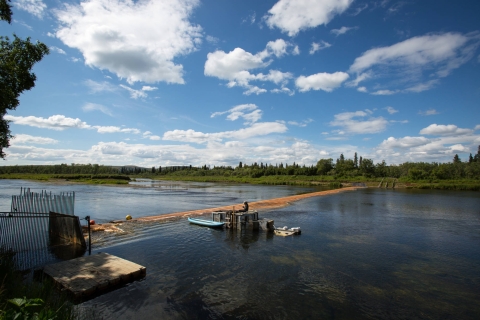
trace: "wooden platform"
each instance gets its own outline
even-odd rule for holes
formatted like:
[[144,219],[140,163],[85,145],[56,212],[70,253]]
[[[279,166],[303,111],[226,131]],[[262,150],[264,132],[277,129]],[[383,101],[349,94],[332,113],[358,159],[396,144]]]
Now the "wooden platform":
[[76,300],[84,300],[110,290],[114,289],[120,285],[145,277],[146,273],[146,268],[142,266],[124,259],[105,253],[101,253],[82,257],[45,266],[42,272],[51,277],[57,286],[70,292]]

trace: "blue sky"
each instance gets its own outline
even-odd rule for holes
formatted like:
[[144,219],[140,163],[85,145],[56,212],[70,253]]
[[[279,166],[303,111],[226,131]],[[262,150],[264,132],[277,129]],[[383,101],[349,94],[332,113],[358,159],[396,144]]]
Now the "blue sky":
[[457,153],[463,161],[480,146],[480,1],[414,0],[410,1],[312,0],[150,0],[130,1],[112,0],[58,1],[36,0],[13,0],[13,24],[1,23],[1,34],[32,38],[49,45],[51,53],[35,66],[36,86],[21,96],[19,107],[6,115],[15,136],[2,165],[28,164],[93,163],[112,165],[166,166],[171,165],[234,165],[244,162],[315,164],[321,158],[353,157],[354,152],[363,157],[394,164],[410,161],[449,162]]

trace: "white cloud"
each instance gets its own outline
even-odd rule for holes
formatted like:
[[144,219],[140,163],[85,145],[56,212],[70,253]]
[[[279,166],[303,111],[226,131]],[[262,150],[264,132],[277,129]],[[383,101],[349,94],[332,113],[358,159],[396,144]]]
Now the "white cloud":
[[270,91],[273,93],[285,93],[291,96],[295,94],[295,91],[292,90],[286,87],[281,87],[283,88],[278,89],[280,88],[276,88]]
[[389,163],[402,163],[407,161],[416,162],[426,162],[430,161],[439,162],[451,162],[455,153],[469,153],[472,148],[476,148],[480,141],[480,136],[471,134],[456,134],[454,135],[441,135],[437,137],[429,139],[424,137],[412,137],[408,136],[403,138],[397,138],[391,137],[384,141],[375,148],[377,159],[384,159]]
[[428,109],[430,110],[423,111],[419,111],[419,114],[422,115],[426,116],[435,115],[439,114],[437,110],[433,109]]
[[368,92],[366,87],[359,87],[358,86],[357,91],[367,93]]
[[402,149],[421,146],[425,145],[431,141],[431,140],[424,137],[415,137],[405,136],[407,137],[397,139],[393,137],[389,137],[388,139],[383,141],[379,146],[382,148],[390,149],[395,148],[402,148]]
[[[363,119],[369,115],[369,113],[364,111],[357,111],[355,112],[346,112],[337,114],[334,116],[334,120],[330,122],[330,125],[342,128],[342,131],[352,134],[369,134],[381,132],[385,130],[387,125],[388,125],[388,121],[382,117],[370,117],[364,120]],[[361,120],[357,120],[360,118]]]
[[424,83],[420,83],[416,85],[405,89],[404,91],[409,92],[421,92],[429,90],[435,86],[439,81],[439,79],[433,79],[435,80],[431,80]]
[[16,134],[12,140],[11,138],[11,143],[12,145],[23,144],[56,144],[60,141],[51,138],[41,137],[28,135],[26,134]]
[[310,51],[308,52],[311,54],[313,54],[318,51],[331,47],[331,44],[328,44],[330,43],[323,41],[318,42],[320,43],[312,42]]
[[357,74],[357,77],[353,80],[350,81],[346,83],[346,86],[351,87],[355,87],[359,85],[359,83],[372,77],[372,74],[368,72],[363,73]]
[[140,130],[133,128],[125,128],[114,126],[92,126],[92,128],[97,129],[97,132],[102,134],[107,133],[124,133],[139,134],[141,133]]
[[52,45],[49,49],[54,52],[58,52],[57,53],[65,55],[66,53],[63,49],[53,46]]
[[305,77],[306,76],[301,76],[296,79],[295,83],[297,87],[301,92],[305,92],[311,90],[322,90],[328,92],[330,92],[337,88],[345,81],[349,78],[349,74],[342,72],[336,72],[331,74],[329,73],[319,73]]
[[267,53],[268,52],[270,52],[278,58],[282,57],[283,55],[287,54],[287,47],[292,45],[282,39],[278,39],[274,41],[269,41],[266,46]]
[[90,93],[107,92],[113,92],[119,89],[115,86],[106,81],[100,82],[98,82],[90,79],[83,82],[90,89]]
[[101,112],[110,116],[114,116],[113,115],[110,109],[107,107],[100,104],[92,103],[86,103],[82,108],[83,111],[94,111],[96,110],[101,111]]
[[335,15],[343,13],[351,4],[354,0],[279,0],[268,12],[268,13],[264,18],[268,26],[271,28],[277,27],[290,36],[294,36],[299,32],[306,29],[316,27],[320,25],[325,25],[333,19]]
[[462,135],[472,134],[473,130],[469,129],[459,128],[455,125],[443,125],[431,124],[431,125],[427,127],[422,129],[419,134],[430,135],[439,135],[443,136]]
[[300,54],[300,50],[298,45],[296,45],[293,50],[292,53],[294,55],[298,55]]
[[245,121],[245,124],[250,124],[256,122],[261,119],[262,115],[262,111],[258,109],[258,107],[254,104],[242,104],[244,105],[239,105],[232,108],[226,111],[214,112],[211,116],[211,118],[225,114],[229,114],[226,118],[227,120],[234,121],[242,117]]
[[158,89],[157,87],[145,86],[143,86],[141,90],[144,91],[153,91]]
[[254,12],[246,18],[242,20],[242,23],[249,22],[250,24],[254,24],[256,20],[256,13]]
[[476,125],[474,129],[475,130],[480,130],[480,125]]
[[34,127],[50,129],[60,131],[62,131],[68,128],[73,128],[88,129],[92,127],[78,118],[70,118],[63,115],[54,115],[46,118],[31,116],[22,117],[24,116],[18,116],[6,115],[4,118],[18,125],[25,125]]
[[354,13],[352,13],[353,16],[357,16],[359,14],[364,10],[368,8],[368,4],[364,4],[364,5],[355,9]]
[[449,32],[449,33],[430,34],[414,37],[390,46],[371,49],[365,52],[361,56],[356,58],[349,71],[357,74],[368,73],[373,78],[391,78],[390,82],[384,81],[387,85],[405,86],[404,88],[394,90],[388,89],[376,91],[380,93],[405,92],[419,92],[431,89],[438,82],[440,78],[448,76],[451,72],[471,59],[480,43],[480,32],[473,32],[465,35],[458,33]]
[[124,85],[120,84],[119,86],[127,90],[130,94],[130,96],[132,99],[145,98],[148,96],[144,91],[140,90],[136,90]]
[[125,128],[114,126],[94,126],[90,125],[83,121],[78,118],[70,118],[63,115],[55,115],[48,118],[29,116],[26,117],[20,116],[5,115],[4,119],[11,121],[18,125],[25,125],[35,127],[60,131],[71,128],[97,130],[98,133],[125,133],[140,134],[140,130],[133,128]]
[[398,91],[397,90],[391,91],[393,90],[380,90],[370,93],[373,95],[392,95],[398,93]]
[[217,44],[219,41],[219,39],[215,37],[208,35],[207,35],[205,39],[206,39],[206,41],[213,44]]
[[308,119],[307,119],[303,121],[299,122],[295,121],[288,121],[287,123],[290,125],[302,127],[305,127],[310,123],[314,121],[314,120],[310,118]]
[[399,111],[390,106],[388,106],[385,108],[389,114],[393,114],[398,112]]
[[15,0],[13,3],[16,8],[26,11],[31,14],[39,18],[43,18],[44,12],[47,7],[45,3],[41,0]]
[[333,29],[329,32],[337,36],[342,35],[346,33],[351,30],[355,30],[359,28],[357,27],[347,27],[343,26],[339,29]]
[[264,50],[254,55],[240,48],[236,48],[232,51],[228,53],[218,50],[212,53],[208,53],[204,69],[204,75],[209,76],[216,77],[220,79],[229,81],[227,87],[233,87],[238,86],[248,89],[243,94],[258,94],[267,92],[267,90],[250,84],[251,81],[269,81],[276,84],[285,83],[294,76],[288,72],[283,72],[276,70],[270,70],[268,74],[261,73],[257,74],[250,73],[251,70],[267,67],[273,61],[269,58],[273,56],[280,57],[288,53],[288,48],[293,45],[281,39],[268,42]]
[[249,127],[233,131],[229,131],[214,133],[204,133],[191,130],[174,130],[165,132],[163,136],[163,140],[179,141],[186,142],[202,143],[220,141],[227,139],[239,139],[243,140],[258,136],[262,136],[274,133],[285,133],[288,129],[284,124],[277,122],[266,122],[258,123],[259,122],[253,124]]
[[82,51],[86,65],[108,70],[120,78],[124,78],[131,84],[140,81],[151,83],[162,82],[183,84],[183,65],[173,63],[174,59],[180,56],[186,55],[196,50],[201,41],[201,26],[193,25],[189,20],[194,8],[199,4],[199,0],[166,0],[162,1],[148,0],[134,2],[118,0],[87,0],[78,5],[65,4],[63,9],[54,11],[60,25],[55,35],[68,46]]

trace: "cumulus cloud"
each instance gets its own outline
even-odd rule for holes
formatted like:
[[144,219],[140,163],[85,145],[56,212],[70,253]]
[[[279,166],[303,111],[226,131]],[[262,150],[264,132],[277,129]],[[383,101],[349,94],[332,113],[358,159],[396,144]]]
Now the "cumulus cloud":
[[272,62],[271,58],[274,56],[279,58],[289,53],[288,49],[294,45],[281,39],[268,42],[264,50],[255,54],[250,53],[240,48],[236,48],[229,53],[219,50],[212,53],[208,53],[204,69],[204,75],[210,76],[229,81],[227,85],[230,88],[238,86],[248,89],[244,93],[248,95],[253,93],[256,94],[267,92],[267,90],[250,84],[253,81],[264,81],[272,82],[276,84],[284,84],[293,77],[292,73],[275,70],[269,70],[268,74],[259,73],[257,74],[250,73],[251,70],[268,67]]
[[393,148],[400,148],[404,149],[409,148],[425,145],[430,142],[430,139],[428,139],[424,137],[415,137],[405,136],[407,137],[397,139],[393,137],[389,137],[388,139],[383,141],[379,146],[382,148],[392,149]]
[[343,132],[353,134],[369,134],[381,132],[385,130],[387,125],[388,125],[388,121],[382,117],[368,117],[370,113],[363,111],[358,111],[354,112],[346,112],[337,114],[334,116],[334,120],[330,122],[330,126],[340,127]]
[[301,31],[310,28],[314,28],[320,25],[325,25],[332,20],[335,16],[344,12],[352,4],[353,0],[306,0],[302,1],[294,0],[279,0],[268,12],[268,13],[264,18],[267,25],[271,28],[277,27],[278,28],[290,36],[294,36]]
[[87,112],[90,111],[94,111],[98,110],[99,111],[110,116],[114,116],[113,115],[110,109],[107,107],[100,104],[92,103],[86,103],[82,108],[82,110]]
[[50,138],[35,136],[33,136],[25,134],[16,134],[11,141],[12,145],[23,144],[55,144],[59,142],[60,141]]
[[138,81],[153,83],[163,81],[169,83],[183,84],[183,65],[174,63],[174,59],[180,56],[186,55],[196,50],[201,41],[201,27],[192,24],[189,20],[194,8],[199,4],[199,0],[168,0],[162,1],[148,0],[140,1],[104,0],[87,0],[79,4],[65,4],[63,8],[54,11],[59,23],[56,35],[66,45],[81,51],[87,65],[104,70],[108,70],[132,84]]
[[31,116],[22,117],[24,116],[18,116],[6,115],[4,118],[18,125],[24,125],[41,128],[49,129],[53,130],[62,131],[68,128],[73,128],[88,129],[92,127],[78,118],[70,118],[63,115],[54,115],[47,118]]
[[125,128],[113,126],[94,126],[90,125],[83,121],[78,118],[70,118],[63,115],[54,115],[48,118],[29,116],[25,117],[19,116],[6,115],[4,118],[18,125],[25,125],[35,127],[60,131],[67,129],[77,128],[78,129],[90,129],[97,130],[98,133],[127,133],[138,134],[141,132],[137,129],[131,128]]
[[37,17],[38,18],[42,18],[44,14],[44,12],[47,7],[45,3],[41,0],[15,0],[13,3],[15,7],[21,10],[27,11],[29,13]]
[[404,86],[403,88],[378,90],[376,94],[390,94],[400,92],[419,92],[431,89],[438,83],[439,79],[448,76],[451,72],[471,59],[480,43],[480,32],[475,32],[464,34],[449,32],[414,37],[387,47],[381,47],[368,50],[358,57],[350,67],[349,71],[358,75],[365,73],[372,75],[367,78],[359,78],[355,85],[370,78],[391,78],[384,82],[388,85]]
[[276,122],[258,122],[252,124],[250,127],[244,128],[234,131],[229,131],[214,133],[204,133],[191,130],[174,130],[165,132],[163,136],[163,140],[200,143],[213,142],[219,142],[225,139],[238,139],[243,140],[258,136],[262,136],[274,133],[283,133],[288,130],[284,123]]
[[214,112],[211,116],[211,118],[224,114],[228,114],[226,118],[227,120],[234,121],[242,117],[245,121],[245,124],[250,124],[256,122],[261,119],[262,115],[262,111],[258,109],[258,107],[254,104],[242,104],[244,105],[239,105],[232,108],[226,111]]
[[381,159],[385,159],[388,163],[400,163],[408,161],[418,162],[420,161],[451,162],[455,153],[469,153],[472,148],[476,148],[480,140],[480,136],[471,134],[461,134],[454,128],[441,128],[441,130],[435,128],[431,132],[439,136],[433,138],[417,137],[412,137],[408,136],[401,138],[390,137],[378,145],[375,149],[376,157]]
[[455,135],[465,135],[474,133],[472,129],[459,128],[455,125],[443,125],[431,124],[431,125],[427,127],[422,129],[419,134],[430,135],[450,136]]
[[368,91],[366,87],[359,87],[358,86],[357,91],[365,93],[369,92]]
[[318,73],[313,75],[307,76],[301,76],[296,79],[295,83],[297,87],[301,92],[305,92],[311,90],[322,90],[328,92],[330,92],[337,88],[345,81],[349,78],[349,74],[342,72],[336,72],[334,73]]
[[355,30],[359,28],[357,27],[347,27],[343,26],[339,29],[333,29],[329,32],[337,36],[342,35],[346,33],[351,30]]
[[314,42],[311,44],[311,48],[309,52],[311,54],[313,54],[318,51],[331,47],[331,43],[330,45],[329,43],[324,41],[319,41],[321,42]]

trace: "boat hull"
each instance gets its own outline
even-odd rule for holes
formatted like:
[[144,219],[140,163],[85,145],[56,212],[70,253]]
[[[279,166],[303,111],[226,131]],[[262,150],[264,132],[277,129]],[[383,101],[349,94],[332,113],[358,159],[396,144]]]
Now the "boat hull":
[[224,223],[225,222],[217,222],[208,220],[192,218],[188,218],[188,221],[191,223],[195,224],[212,228],[219,228],[223,227]]

